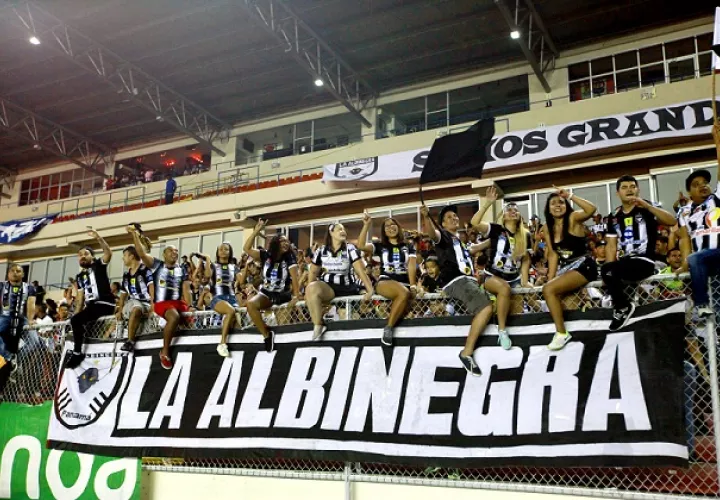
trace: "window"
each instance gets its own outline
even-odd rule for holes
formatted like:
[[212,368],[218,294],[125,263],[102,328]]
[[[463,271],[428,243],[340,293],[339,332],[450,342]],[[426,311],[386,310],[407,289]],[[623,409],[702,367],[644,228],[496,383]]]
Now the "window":
[[[597,208],[597,212],[603,215],[609,214],[610,208],[608,205],[608,197],[607,184],[578,188],[573,188],[572,193],[593,203]],[[577,210],[580,208],[574,203],[573,209]]]
[[20,193],[19,205],[22,206],[34,203],[64,199],[73,196],[77,196],[101,190],[103,182],[103,177],[83,169],[75,169],[55,174],[50,174],[28,179],[22,181]]
[[472,122],[484,118],[521,112],[529,110],[529,91],[527,74],[509,78],[460,89],[449,91],[449,117],[451,125]]
[[180,254],[190,257],[191,253],[199,251],[199,242],[200,238],[198,236],[181,238],[180,239],[180,246],[179,250]]
[[222,242],[229,242],[233,248],[235,258],[239,258],[243,250],[243,230],[237,230],[233,231],[226,231],[223,233]]
[[61,287],[64,287],[66,283],[66,280],[64,276],[64,266],[63,258],[54,258],[49,261],[48,266],[46,280],[46,285],[53,285]]
[[222,233],[214,233],[212,234],[207,234],[202,236],[201,253],[208,255],[214,260],[217,248],[221,244],[222,240]]
[[642,87],[694,78],[710,74],[710,57],[712,34],[708,33],[668,42],[568,66],[569,90],[570,101],[577,101]]
[[381,116],[386,125],[388,136],[394,136],[417,132],[425,130],[426,108],[425,97],[407,100],[388,104],[378,109],[378,115]]
[[46,284],[47,260],[39,260],[31,263],[30,272],[30,276],[27,282],[38,281],[39,284],[44,286]]
[[673,204],[678,198],[679,190],[684,192],[685,184],[685,178],[690,174],[690,169],[664,173],[655,175],[657,194],[656,200],[661,203],[663,208],[671,212],[673,211]]

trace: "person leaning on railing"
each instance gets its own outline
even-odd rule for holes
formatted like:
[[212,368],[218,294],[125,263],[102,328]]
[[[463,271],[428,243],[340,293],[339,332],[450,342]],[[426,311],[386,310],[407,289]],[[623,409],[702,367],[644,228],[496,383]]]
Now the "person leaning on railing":
[[2,393],[4,386],[12,371],[14,358],[18,353],[20,337],[29,318],[32,318],[35,307],[35,300],[33,287],[23,282],[24,274],[22,266],[15,264],[11,264],[7,272],[7,281],[0,282],[0,393]]
[[[690,201],[681,208],[678,214],[679,229],[678,236],[684,262],[678,273],[690,270],[693,298],[700,318],[706,318],[713,315],[713,309],[708,292],[708,280],[720,274],[720,181],[717,185],[714,193],[710,189],[711,174],[707,169],[694,170],[686,179],[685,185]],[[716,175],[720,175],[720,125],[715,124],[712,131],[717,153],[718,167]]]

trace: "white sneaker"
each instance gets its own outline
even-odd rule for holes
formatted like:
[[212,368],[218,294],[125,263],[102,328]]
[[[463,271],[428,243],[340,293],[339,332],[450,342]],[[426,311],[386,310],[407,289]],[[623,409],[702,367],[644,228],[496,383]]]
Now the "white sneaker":
[[498,330],[498,343],[504,350],[508,350],[512,348],[512,342],[507,331],[508,330]]
[[572,336],[568,333],[564,333],[556,332],[551,342],[547,347],[550,350],[556,351],[560,350],[571,340]]
[[314,341],[320,340],[322,336],[327,330],[327,326],[323,325],[315,325],[314,327],[314,331],[312,339]]
[[222,344],[218,344],[217,349],[218,354],[223,357],[230,357],[230,353],[227,344],[221,343]]

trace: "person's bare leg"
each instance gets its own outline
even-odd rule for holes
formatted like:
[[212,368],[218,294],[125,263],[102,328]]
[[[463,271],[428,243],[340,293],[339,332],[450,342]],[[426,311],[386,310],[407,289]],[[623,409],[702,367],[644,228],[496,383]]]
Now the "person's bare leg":
[[566,327],[564,321],[564,312],[562,304],[562,297],[566,294],[580,288],[589,282],[578,271],[570,271],[560,276],[555,278],[543,287],[543,295],[556,328],[556,331],[560,333],[567,333]]
[[335,296],[334,292],[330,286],[322,282],[316,281],[307,286],[305,298],[306,304],[314,325],[318,326],[323,324],[323,308],[324,304],[329,303]]
[[467,338],[464,349],[462,350],[461,355],[466,356],[472,356],[478,339],[486,327],[492,317],[493,310],[492,305],[489,304],[474,316],[471,324],[470,331]]
[[134,307],[131,311],[128,322],[128,340],[134,343],[136,337],[138,328],[142,320],[143,314],[142,309],[138,307]]
[[226,345],[229,334],[235,323],[235,308],[225,301],[220,301],[214,306],[214,311],[223,316],[221,335],[221,343]]
[[165,357],[170,357],[170,351],[169,351],[171,342],[177,330],[180,320],[180,315],[176,309],[170,309],[165,312],[165,318],[166,324],[163,330],[163,347],[161,352]]
[[392,305],[390,309],[387,325],[393,328],[405,314],[410,297],[410,293],[406,287],[396,281],[388,280],[381,280],[377,285],[376,289],[378,294],[392,301]]
[[485,281],[485,289],[497,297],[497,307],[498,329],[501,330],[505,330],[511,302],[511,288],[508,282],[495,276],[493,276]]
[[262,294],[258,294],[247,303],[247,312],[251,319],[264,338],[267,338],[269,334],[269,330],[263,319],[262,311],[270,308],[272,304],[268,298]]

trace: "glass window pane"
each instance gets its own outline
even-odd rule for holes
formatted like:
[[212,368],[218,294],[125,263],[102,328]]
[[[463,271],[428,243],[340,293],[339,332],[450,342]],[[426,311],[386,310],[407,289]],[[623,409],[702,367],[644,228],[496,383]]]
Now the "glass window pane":
[[[609,214],[610,210],[607,199],[607,188],[605,184],[602,185],[579,188],[573,188],[572,190],[573,194],[585,199],[596,205],[598,213],[605,215]],[[577,205],[573,204],[574,208],[578,210]]]
[[[529,98],[528,79],[526,75],[519,76],[486,83],[476,86],[453,90],[449,93],[450,105],[450,124],[454,125],[462,123],[473,122],[483,118],[522,112],[529,110]],[[428,115],[429,122],[433,115]]]
[[382,114],[383,118],[388,124],[388,132],[389,136],[401,135],[425,130],[425,98],[422,97],[388,104],[377,111]]
[[207,234],[202,236],[201,253],[209,255],[213,260],[216,253],[217,247],[221,244],[222,240],[222,233],[214,233],[212,234]]
[[697,35],[696,38],[697,48],[698,52],[703,52],[711,50],[713,34],[711,33],[712,32],[700,35]]
[[614,93],[614,83],[613,74],[605,76],[599,77],[593,77],[592,82],[592,93],[593,97],[595,97]]
[[224,231],[222,239],[223,242],[229,242],[233,249],[234,256],[239,257],[243,250],[243,230],[236,230],[232,231]]
[[712,65],[711,58],[711,53],[707,52],[698,56],[698,60],[699,76],[705,76],[710,75],[712,70],[711,65]]
[[457,205],[458,209],[458,216],[460,220],[461,228],[464,228],[465,224],[469,223],[473,215],[478,211],[479,207],[479,201],[468,201],[466,202],[458,202],[453,204]]
[[535,211],[541,219],[543,223],[546,223],[544,214],[545,208],[546,203],[548,198],[552,193],[554,191],[546,191],[548,192],[537,193],[535,196],[536,200],[535,205],[536,210]]
[[570,101],[577,101],[587,99],[591,97],[590,86],[590,80],[581,80],[583,81],[575,82],[570,84]]
[[637,69],[626,70],[628,71],[617,72],[616,77],[617,91],[619,92],[626,91],[632,89],[638,88],[640,86],[639,77],[639,73]]
[[76,255],[64,257],[64,284],[69,286],[69,277],[75,278],[75,277],[79,272],[79,267]]
[[616,71],[637,67],[638,66],[637,57],[637,50],[626,52],[621,54],[615,55],[615,67]]
[[649,63],[659,62],[663,61],[662,45],[656,45],[654,46],[640,49],[640,62],[642,66]]
[[179,251],[181,255],[185,255],[189,257],[191,253],[199,251],[199,245],[200,239],[198,235],[193,237],[180,238],[180,246]]
[[324,244],[327,233],[328,225],[329,227],[330,222],[324,222],[320,223],[313,224],[313,243],[320,245]]
[[347,235],[347,241],[357,245],[358,241],[358,237],[362,228],[363,224],[360,219],[345,219],[340,221],[345,228]]
[[602,58],[591,61],[592,76],[599,75],[613,72],[613,65],[612,56]]
[[42,260],[38,261],[35,261],[31,263],[30,277],[28,281],[30,282],[34,281],[38,281],[40,285],[45,286],[46,282],[47,260]]
[[670,82],[678,81],[695,78],[695,74],[694,57],[684,59],[671,62],[668,62],[668,75]]
[[48,286],[53,285],[60,287],[62,287],[66,284],[66,280],[64,274],[64,260],[61,256],[60,258],[54,258],[49,261],[46,279],[46,283]]
[[695,44],[694,37],[684,39],[665,43],[665,56],[667,60],[679,57],[690,55],[695,53]]
[[[110,262],[108,266],[108,275],[111,281],[120,281],[124,272],[124,267],[122,259],[122,249],[117,249],[112,252],[112,257]],[[100,257],[101,253],[97,253],[98,257]]]
[[2,280],[6,280],[7,278],[7,270],[8,264],[7,262],[4,262],[0,263],[0,276],[2,276]]
[[[398,223],[401,227],[403,231],[415,231],[419,230],[418,223],[418,208],[410,208],[406,209],[392,210],[392,216]],[[382,226],[378,227],[378,232],[377,237],[381,236]]]
[[303,138],[310,138],[312,133],[312,121],[305,121],[307,122],[297,123],[295,130],[295,140]]
[[318,151],[329,149],[358,142],[362,134],[362,124],[354,116],[347,114],[342,114],[315,120],[313,150]]
[[288,229],[288,238],[292,244],[294,244],[299,251],[304,251],[309,248],[312,244],[310,240],[310,226],[303,226],[299,227],[292,227]]
[[656,64],[641,68],[641,83],[643,87],[649,86],[665,82],[664,64]]
[[657,192],[656,200],[660,202],[665,209],[671,211],[674,203],[677,200],[679,191],[684,191],[685,179],[690,173],[689,169],[684,170],[659,174],[655,175],[655,181]]
[[[641,197],[647,200],[651,200],[650,179],[638,179],[639,192]],[[615,188],[611,188],[611,190],[613,189]]]
[[589,62],[583,62],[568,66],[568,77],[570,81],[576,80],[589,77]]

